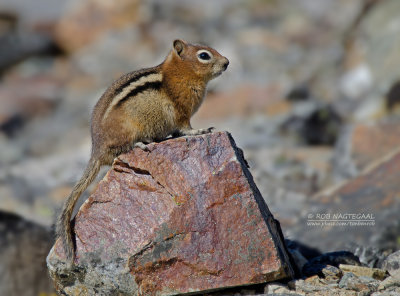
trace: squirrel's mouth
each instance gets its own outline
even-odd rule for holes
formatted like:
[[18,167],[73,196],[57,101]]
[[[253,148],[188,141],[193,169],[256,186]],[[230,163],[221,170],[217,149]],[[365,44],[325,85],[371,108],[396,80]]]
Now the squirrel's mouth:
[[212,74],[211,79],[214,79],[222,74],[223,70],[220,71],[216,72],[215,72]]
[[213,74],[213,78],[220,76],[226,69],[227,68],[223,69],[218,69],[218,71],[215,71]]
[[212,79],[215,78],[219,76],[227,69],[229,62],[228,62],[221,64],[217,63],[213,65],[213,68]]

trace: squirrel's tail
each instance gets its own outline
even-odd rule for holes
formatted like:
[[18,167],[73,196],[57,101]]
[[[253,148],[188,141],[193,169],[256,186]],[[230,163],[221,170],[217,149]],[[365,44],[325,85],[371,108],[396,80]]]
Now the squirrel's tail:
[[72,235],[71,222],[70,222],[74,207],[78,200],[80,196],[92,182],[95,178],[100,170],[101,164],[99,159],[92,155],[81,179],[77,182],[68,198],[65,202],[63,207],[62,212],[57,221],[56,229],[57,237],[61,238],[68,264],[72,264],[74,262],[75,252],[74,248],[74,244]]

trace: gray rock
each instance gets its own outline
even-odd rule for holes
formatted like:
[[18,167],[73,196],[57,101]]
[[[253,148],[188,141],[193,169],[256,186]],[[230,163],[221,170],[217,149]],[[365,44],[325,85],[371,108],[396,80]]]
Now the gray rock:
[[339,283],[339,287],[342,288],[347,288],[350,282],[354,281],[358,278],[352,273],[350,272],[344,274]]
[[318,296],[318,293],[322,293],[331,289],[331,287],[322,283],[308,282],[304,280],[297,280],[289,282],[289,287],[296,290],[296,292],[313,293],[317,294]]
[[400,288],[395,288],[387,291],[379,292],[375,292],[370,295],[373,296],[396,296],[400,295]]
[[338,268],[334,266],[328,265],[322,269],[322,273],[327,281],[334,282],[338,282],[341,278],[343,274],[341,270]]
[[389,288],[398,287],[400,287],[400,272],[398,272],[391,276],[388,277],[380,283],[378,287],[378,291],[387,290],[389,290]]
[[53,233],[50,229],[28,221],[16,215],[0,211],[0,295],[17,295],[36,296],[45,293],[54,293],[53,284],[48,274],[45,262],[46,256],[51,247],[53,237]]
[[374,268],[382,268],[382,264],[384,260],[388,255],[388,253],[379,249],[377,247],[369,245],[365,245],[349,244],[348,250],[352,252],[356,256],[358,257],[361,263],[369,267]]
[[379,281],[369,277],[363,276],[358,277],[351,272],[346,272],[343,276],[339,283],[339,287],[344,289],[353,290],[358,292],[367,293],[371,293],[377,291],[379,283]]
[[388,276],[387,275],[386,271],[378,268],[371,268],[362,266],[358,266],[345,264],[340,264],[339,267],[343,272],[350,272],[361,278],[361,277],[365,277],[365,280],[370,279],[382,280],[386,278]]
[[392,275],[400,270],[400,251],[398,251],[391,254],[384,260],[382,264],[382,268],[385,269]]

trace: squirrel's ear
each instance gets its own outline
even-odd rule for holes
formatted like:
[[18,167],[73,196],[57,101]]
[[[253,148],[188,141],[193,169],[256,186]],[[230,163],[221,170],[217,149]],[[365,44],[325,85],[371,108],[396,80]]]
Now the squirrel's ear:
[[176,39],[175,41],[174,39],[173,46],[175,51],[180,57],[183,52],[187,44],[186,43],[186,42],[180,39]]

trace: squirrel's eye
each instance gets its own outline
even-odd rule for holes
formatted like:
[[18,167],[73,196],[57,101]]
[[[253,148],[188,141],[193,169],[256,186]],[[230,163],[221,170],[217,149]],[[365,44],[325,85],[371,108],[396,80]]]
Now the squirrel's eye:
[[203,60],[209,60],[211,58],[209,54],[205,52],[203,52],[199,54],[198,57]]

